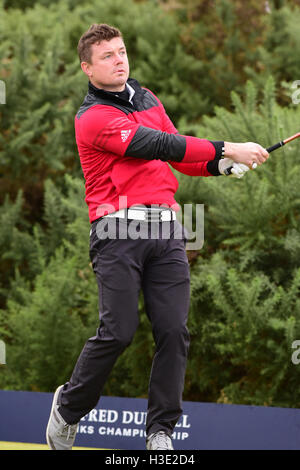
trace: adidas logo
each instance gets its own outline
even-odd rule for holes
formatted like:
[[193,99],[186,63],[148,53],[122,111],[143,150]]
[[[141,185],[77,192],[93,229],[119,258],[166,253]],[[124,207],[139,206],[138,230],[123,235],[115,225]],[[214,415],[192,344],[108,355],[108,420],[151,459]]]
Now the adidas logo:
[[128,138],[131,132],[131,130],[121,130],[121,138],[122,142],[125,142]]

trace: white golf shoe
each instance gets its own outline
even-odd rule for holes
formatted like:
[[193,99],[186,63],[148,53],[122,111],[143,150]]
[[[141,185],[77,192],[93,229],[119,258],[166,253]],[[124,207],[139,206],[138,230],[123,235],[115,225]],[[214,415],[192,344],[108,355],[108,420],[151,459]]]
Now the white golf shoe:
[[78,426],[78,422],[77,424],[70,425],[66,423],[58,411],[59,406],[58,401],[59,394],[64,385],[58,387],[54,395],[51,412],[50,415],[46,432],[46,437],[48,445],[51,450],[72,450],[75,439]]
[[172,441],[169,435],[163,431],[159,431],[149,435],[146,442],[146,446],[147,450],[174,450],[172,443]]

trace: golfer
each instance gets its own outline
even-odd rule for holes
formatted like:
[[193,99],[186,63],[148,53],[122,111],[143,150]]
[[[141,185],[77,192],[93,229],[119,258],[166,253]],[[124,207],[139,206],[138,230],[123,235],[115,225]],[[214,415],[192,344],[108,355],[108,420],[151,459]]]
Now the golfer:
[[189,342],[187,325],[190,291],[189,267],[185,247],[188,238],[183,227],[176,218],[179,207],[174,198],[178,184],[170,166],[185,174],[196,176],[218,176],[231,166],[233,176],[240,177],[255,163],[260,166],[268,157],[268,152],[257,143],[235,143],[208,140],[179,134],[166,113],[160,99],[129,76],[129,65],[125,45],[120,30],[105,24],[95,24],[79,39],[78,50],[82,70],[88,78],[88,92],[75,118],[76,140],[85,181],[86,197],[91,225],[90,240],[90,257],[98,284],[100,323],[95,336],[86,341],[69,381],[56,390],[46,433],[49,447],[54,450],[72,449],[80,419],[96,406],[104,386],[118,357],[131,342],[138,325],[138,300],[141,289],[144,296],[146,312],[150,320],[156,349],[150,374],[146,428],[146,449],[151,450],[173,450],[171,435],[182,412],[182,397]]

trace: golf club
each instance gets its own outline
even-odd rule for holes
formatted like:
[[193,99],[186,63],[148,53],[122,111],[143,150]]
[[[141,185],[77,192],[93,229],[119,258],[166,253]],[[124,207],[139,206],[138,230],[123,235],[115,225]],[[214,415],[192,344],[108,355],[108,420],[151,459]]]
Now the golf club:
[[[270,153],[277,149],[294,140],[300,137],[300,132],[296,134],[275,144],[274,145],[269,147],[266,149],[268,153]],[[225,175],[230,175],[233,167],[231,166],[224,171]],[[257,166],[257,164],[253,162],[252,169],[255,169]]]

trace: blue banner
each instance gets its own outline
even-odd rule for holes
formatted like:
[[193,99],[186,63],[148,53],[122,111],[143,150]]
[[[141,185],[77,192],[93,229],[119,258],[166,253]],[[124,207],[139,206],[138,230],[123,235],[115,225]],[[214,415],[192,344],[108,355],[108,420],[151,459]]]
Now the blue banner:
[[[174,431],[173,438],[174,450],[245,450],[249,449],[274,450],[298,450],[300,446],[300,410],[296,409],[190,402],[183,402],[183,414]],[[80,421],[75,446],[128,450],[145,450],[145,426],[147,403],[147,399],[141,399],[110,397],[102,397],[96,407]],[[45,433],[54,394],[30,392],[0,391],[0,441],[5,441],[39,443],[46,443]]]

